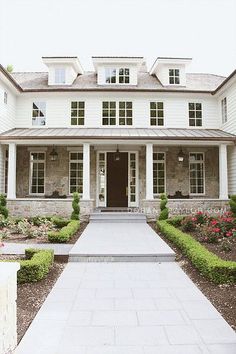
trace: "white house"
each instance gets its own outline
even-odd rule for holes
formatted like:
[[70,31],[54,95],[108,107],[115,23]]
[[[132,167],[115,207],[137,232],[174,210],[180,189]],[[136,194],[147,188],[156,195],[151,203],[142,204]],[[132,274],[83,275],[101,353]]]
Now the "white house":
[[211,74],[198,74],[188,73],[188,66],[191,62],[191,58],[157,58],[150,71],[148,71],[143,57],[93,57],[94,72],[85,72],[77,57],[43,57],[43,61],[47,68],[47,72],[17,72],[10,74],[0,65],[0,192],[7,195],[9,210],[15,215],[69,214],[71,209],[71,194],[77,190],[81,195],[81,213],[87,215],[96,208],[141,208],[149,215],[159,208],[160,194],[165,192],[169,197],[169,205],[173,213],[176,208],[182,213],[185,209],[198,208],[220,208],[226,204],[229,194],[236,194],[236,70],[227,78]]

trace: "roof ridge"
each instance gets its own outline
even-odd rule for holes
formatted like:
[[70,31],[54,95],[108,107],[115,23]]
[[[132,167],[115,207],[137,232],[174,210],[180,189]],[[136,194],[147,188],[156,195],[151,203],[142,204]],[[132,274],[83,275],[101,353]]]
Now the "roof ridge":
[[197,72],[198,73],[194,72],[189,72],[185,74],[188,75],[188,74],[195,75],[208,75],[220,77],[225,78],[227,77],[225,76],[211,73]]

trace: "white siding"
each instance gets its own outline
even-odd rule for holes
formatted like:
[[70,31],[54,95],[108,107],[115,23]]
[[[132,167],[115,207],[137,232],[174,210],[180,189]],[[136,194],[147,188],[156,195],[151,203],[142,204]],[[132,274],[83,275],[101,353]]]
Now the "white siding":
[[161,93],[118,93],[102,92],[98,94],[97,92],[91,93],[49,93],[45,94],[41,93],[36,94],[23,94],[17,98],[17,104],[16,127],[32,127],[32,105],[33,101],[46,101],[46,127],[70,127],[70,102],[74,100],[85,101],[85,127],[100,127],[102,119],[102,101],[133,101],[133,127],[150,127],[150,114],[149,110],[151,101],[164,101],[165,127],[182,128],[186,128],[189,126],[188,117],[188,102],[201,102],[203,111],[203,124],[202,128],[213,128],[217,129],[220,125],[217,100],[210,95],[177,94],[173,95]]
[[[11,129],[14,128],[15,122],[15,115],[16,99],[8,87],[1,82],[0,83],[0,133]],[[7,102],[7,104],[4,103],[4,92],[7,92],[8,97]]]

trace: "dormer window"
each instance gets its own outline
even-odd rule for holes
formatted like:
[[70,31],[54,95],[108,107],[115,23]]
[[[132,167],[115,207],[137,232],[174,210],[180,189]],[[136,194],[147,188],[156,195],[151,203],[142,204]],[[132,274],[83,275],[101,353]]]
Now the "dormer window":
[[121,84],[125,84],[123,83],[128,84],[130,81],[130,70],[127,68],[120,68],[119,71],[119,83]]
[[56,68],[55,71],[55,84],[65,84],[66,82],[66,75],[65,68]]
[[116,83],[116,69],[114,68],[106,68],[105,71],[105,82],[108,83]]
[[129,84],[130,82],[130,69],[128,68],[105,68],[105,83],[108,84]]
[[180,73],[179,69],[169,69],[169,84],[178,85],[180,84]]

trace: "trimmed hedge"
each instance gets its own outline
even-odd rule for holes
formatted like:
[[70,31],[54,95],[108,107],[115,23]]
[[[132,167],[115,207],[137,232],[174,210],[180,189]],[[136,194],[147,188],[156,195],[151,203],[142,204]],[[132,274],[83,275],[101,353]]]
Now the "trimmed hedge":
[[62,228],[68,225],[70,221],[69,219],[65,219],[60,217],[58,217],[55,216],[51,218],[51,220],[56,227],[58,228]]
[[209,278],[212,281],[218,284],[227,283],[236,283],[236,262],[230,261],[226,261],[220,258],[208,250],[190,235],[185,233],[171,225],[170,224],[170,220],[166,221],[157,221],[157,225],[161,232],[171,241],[182,250],[183,254],[185,254],[196,268],[205,276]]
[[57,231],[52,231],[48,232],[48,238],[49,242],[56,243],[64,243],[66,242],[79,230],[80,226],[80,222],[77,220],[71,220],[68,224],[68,225],[63,227],[61,230]]
[[48,273],[53,263],[54,259],[54,254],[53,250],[31,249],[25,249],[25,259],[21,260],[4,260],[4,262],[17,262],[20,264],[20,268],[17,274],[17,279],[18,283],[36,282],[43,279]]
[[169,215],[169,210],[166,205],[168,203],[168,199],[166,195],[167,194],[161,194],[160,199],[161,199],[160,206],[160,214],[158,219],[160,220],[164,220],[168,219]]

